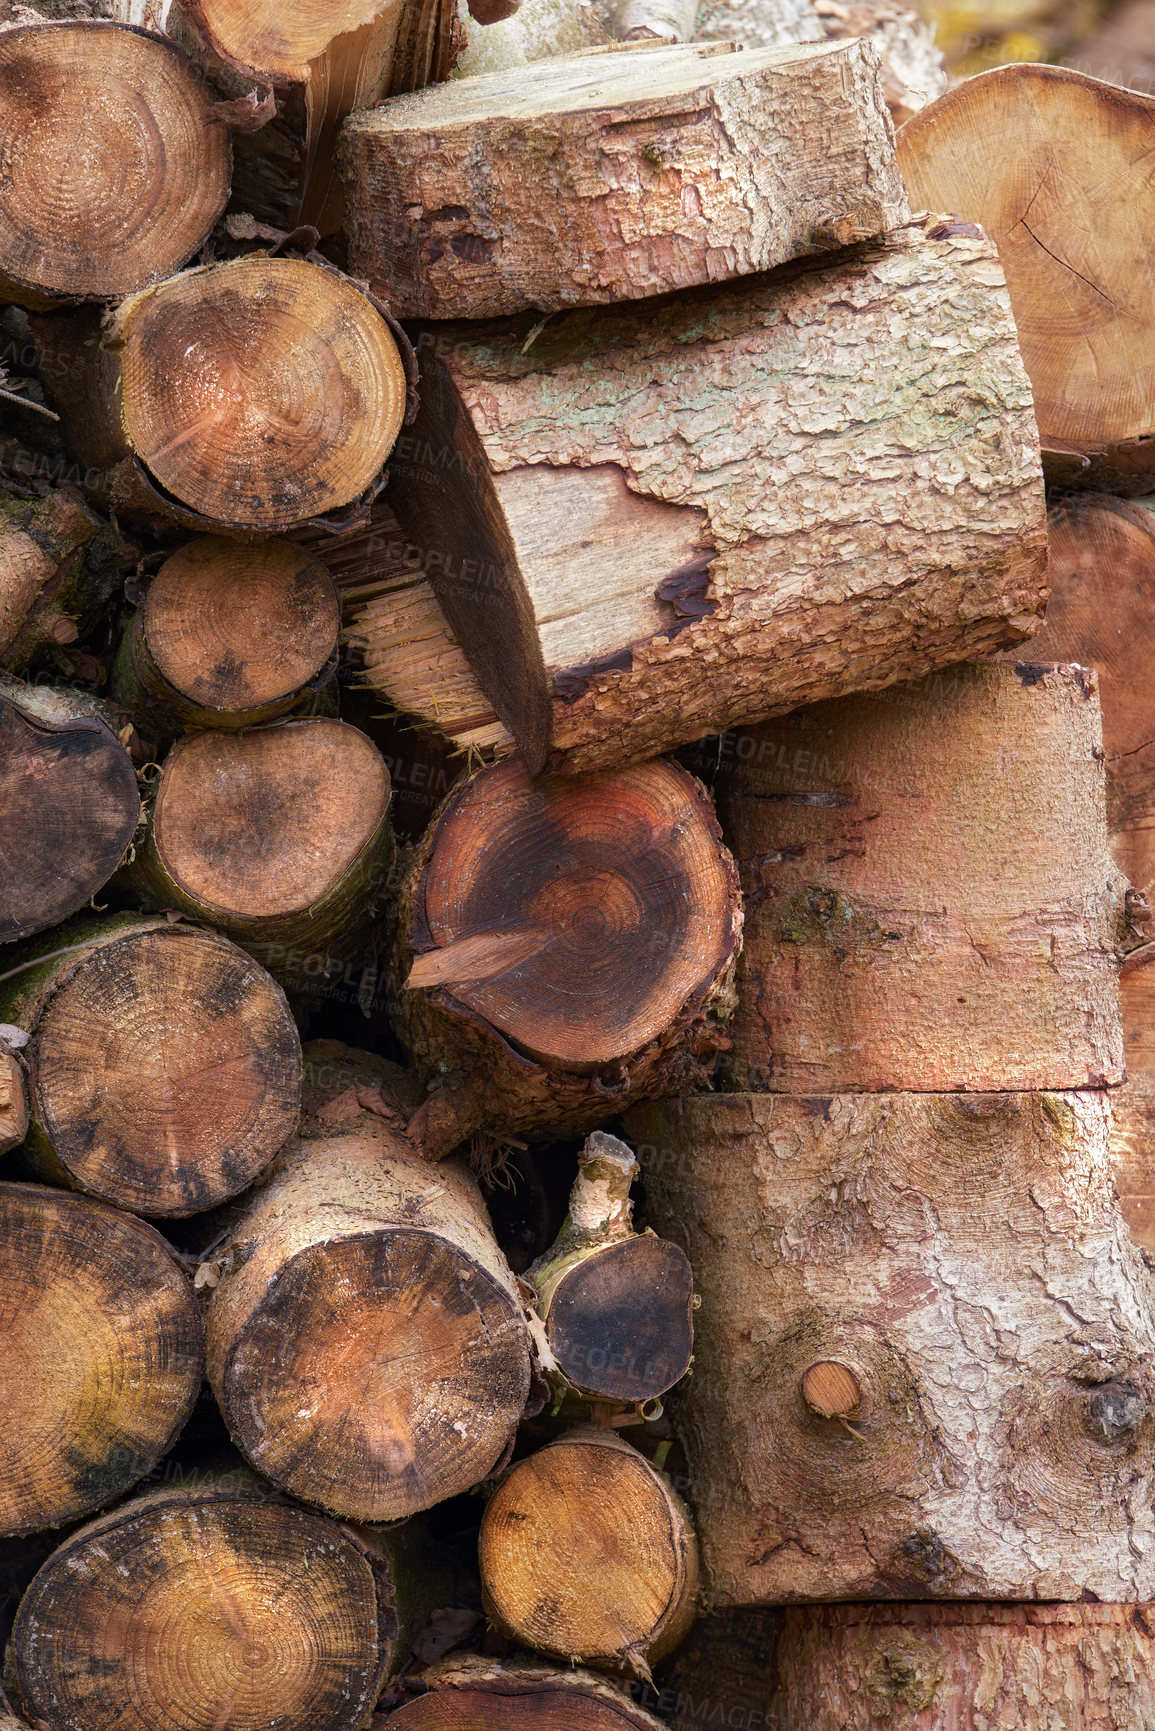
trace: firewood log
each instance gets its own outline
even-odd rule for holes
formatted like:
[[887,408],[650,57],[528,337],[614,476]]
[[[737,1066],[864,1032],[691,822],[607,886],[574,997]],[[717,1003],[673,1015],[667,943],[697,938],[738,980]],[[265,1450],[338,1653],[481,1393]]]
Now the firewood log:
[[698,1585],[698,1550],[688,1511],[668,1481],[640,1453],[613,1432],[591,1426],[572,1431],[510,1469],[487,1504],[478,1541],[483,1597],[489,1618],[513,1640],[556,1657],[648,1678],[652,1664],[679,1645],[694,1619]]
[[67,1731],[106,1731],[123,1724],[126,1700],[132,1700],[132,1723],[143,1731],[168,1731],[175,1723],[247,1731],[282,1723],[303,1731],[357,1731],[403,1652],[399,1635],[416,1584],[408,1580],[404,1532],[362,1538],[325,1516],[293,1505],[247,1474],[228,1472],[146,1492],[74,1532],[41,1567],[21,1601],[12,1636],[10,1667],[17,1697],[30,1719]]
[[214,108],[215,94],[174,46],[138,30],[91,21],[32,24],[0,33],[0,157],[6,169],[0,195],[0,298],[42,309],[61,299],[101,299],[129,294],[173,274],[204,244],[228,197],[231,161],[229,130]]
[[0,1186],[0,1372],[5,1395],[0,1415],[0,1533],[30,1532],[71,1522],[121,1495],[155,1466],[177,1437],[196,1400],[203,1374],[202,1329],[191,1285],[169,1247],[153,1228],[104,1204],[33,1184],[6,1182]]
[[687,1373],[692,1353],[692,1271],[680,1247],[649,1232],[638,1234],[632,1224],[631,1184],[638,1175],[638,1165],[627,1144],[598,1130],[589,1137],[579,1155],[579,1171],[571,1192],[569,1212],[556,1242],[527,1272],[545,1330],[546,1370],[560,1387],[597,1401],[641,1403],[657,1399]]
[[160,919],[121,914],[103,921],[79,921],[39,941],[45,959],[0,983],[0,1019],[29,1032],[31,1123],[25,1151],[46,1177],[145,1215],[178,1217],[202,1211],[240,1192],[267,1166],[296,1128],[300,1089],[300,1042],[283,993],[269,975],[220,934]]
[[[1145,203],[1152,197],[1142,163],[1155,142],[1155,98],[1103,84],[1074,71],[1046,65],[1007,65],[965,80],[906,122],[899,139],[899,160],[913,203],[981,224],[998,246],[1032,389],[1048,476],[1069,482],[1112,485],[1141,494],[1152,486],[1155,370],[1148,330],[1152,317],[1146,287]],[[1128,213],[1118,221],[1112,200]]]
[[398,345],[406,340],[365,293],[334,269],[303,259],[253,254],[187,271],[121,303],[106,325],[104,343],[115,364],[105,381],[106,403],[120,415],[122,504],[171,516],[195,528],[272,533],[371,499],[408,408],[408,362]]
[[718,1606],[813,1598],[983,1598],[1148,1600],[1155,1585],[1155,1365],[1152,1277],[1122,1222],[1111,1178],[1106,1094],[1064,1093],[717,1096],[633,1108],[626,1121],[644,1169],[649,1220],[688,1251],[702,1303],[696,1317],[696,1371],[677,1396],[709,1597]]
[[703,787],[677,765],[660,760],[609,775],[531,781],[515,756],[483,770],[453,789],[410,861],[398,891],[393,1000],[396,1026],[431,1089],[411,1132],[431,1157],[439,1157],[483,1127],[498,1135],[585,1133],[640,1095],[670,1091],[698,1075],[698,1058],[720,1044],[718,1022],[731,1008],[730,989],[742,918],[734,870]]
[[151,809],[147,842],[125,876],[154,907],[175,907],[226,932],[276,972],[293,972],[295,963],[355,930],[386,880],[394,848],[388,820],[390,777],[379,751],[360,730],[330,717],[309,717],[242,732],[203,731],[180,738],[166,757]]
[[27,1133],[29,1119],[26,1086],[23,1068],[14,1051],[8,1048],[3,1035],[0,1035],[0,1154],[20,1145]]
[[472,1731],[660,1731],[661,1722],[633,1703],[626,1692],[609,1681],[584,1670],[547,1667],[543,1664],[498,1663],[471,1654],[450,1658],[422,1673],[420,1683],[428,1691],[394,1711],[384,1723],[398,1731],[456,1731],[466,1723]]
[[318,693],[333,680],[341,621],[340,598],[331,576],[320,562],[291,543],[273,540],[251,543],[206,536],[172,554],[156,574],[122,640],[114,672],[113,695],[141,724],[151,724],[169,737],[185,728],[238,729],[275,719],[315,702]]
[[530,1377],[529,1338],[516,1285],[498,1249],[476,1184],[464,1169],[449,1164],[433,1171],[385,1116],[366,1127],[363,1115],[289,1149],[272,1183],[257,1193],[222,1252],[223,1272],[211,1300],[206,1325],[209,1378],[234,1441],[256,1469],[291,1494],[345,1518],[376,1522],[396,1520],[470,1489],[493,1470],[510,1444],[528,1395]]
[[836,1605],[787,1608],[774,1652],[774,1676],[765,1718],[754,1722],[770,1731],[873,1731],[882,1723],[891,1731],[1008,1731],[1142,1731],[1155,1717],[1155,1622],[1149,1606],[1134,1604],[1012,1605],[910,1604]]
[[[422,411],[397,446],[388,496],[482,688],[535,774],[547,762],[573,772],[645,758],[700,735],[853,688],[885,685],[1019,640],[1035,628],[1045,593],[1044,504],[1027,383],[994,249],[984,240],[932,237],[916,226],[821,271],[800,266],[667,301],[566,313],[535,333],[527,319],[486,328],[443,325],[422,344]],[[435,710],[411,702],[413,710],[438,726]]]
[[91,702],[75,693],[21,683],[0,675],[0,785],[5,823],[4,858],[0,897],[0,943],[30,936],[78,911],[108,882],[129,848],[141,814],[133,762]]
[[561,57],[463,82],[454,80],[352,117],[342,135],[350,267],[408,317],[479,318],[639,298],[768,269],[794,257],[879,236],[910,216],[892,151],[877,55],[860,42],[739,53],[686,44]]
[[30,660],[45,637],[52,639],[54,630],[75,638],[75,626],[53,607],[53,594],[66,584],[83,557],[83,551],[100,527],[99,519],[72,492],[54,491],[43,497],[33,495],[24,497],[0,488],[0,662],[19,668]]
[[1126,924],[1126,884],[1108,854],[1101,716],[1094,673],[1085,668],[969,663],[926,681],[812,707],[743,735],[731,773],[719,787],[720,817],[738,858],[749,912],[726,1085],[738,1091],[969,1090],[1094,1087],[1123,1081],[1117,966]]

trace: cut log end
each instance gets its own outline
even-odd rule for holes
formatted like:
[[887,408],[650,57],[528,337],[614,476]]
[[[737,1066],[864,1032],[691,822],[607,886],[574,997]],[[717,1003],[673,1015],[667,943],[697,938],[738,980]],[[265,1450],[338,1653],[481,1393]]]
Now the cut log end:
[[593,1399],[639,1404],[661,1396],[687,1373],[692,1351],[692,1268],[678,1246],[647,1233],[599,1249],[562,1277],[553,1290],[547,1316],[547,1338],[560,1371],[574,1388]]
[[199,1391],[203,1367],[200,1324],[191,1287],[171,1251],[151,1228],[99,1203],[33,1185],[6,1182],[0,1189],[0,1290],[4,1321],[0,1333],[0,1385],[5,1390],[0,1420],[0,1533],[22,1533],[65,1524],[115,1498],[150,1471],[178,1434]]
[[468,1731],[659,1731],[661,1722],[634,1704],[624,1690],[588,1672],[574,1669],[554,1670],[542,1664],[501,1665],[466,1654],[447,1661],[424,1673],[421,1680],[428,1692],[397,1710],[388,1721],[400,1731]]
[[860,1385],[855,1373],[847,1366],[836,1361],[818,1361],[807,1369],[802,1376],[800,1386],[804,1401],[812,1412],[823,1418],[847,1420],[855,1416],[860,1409],[862,1397]]

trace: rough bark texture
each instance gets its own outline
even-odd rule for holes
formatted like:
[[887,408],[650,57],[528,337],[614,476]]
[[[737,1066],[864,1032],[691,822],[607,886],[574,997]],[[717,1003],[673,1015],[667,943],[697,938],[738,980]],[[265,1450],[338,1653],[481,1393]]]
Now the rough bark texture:
[[483,1597],[489,1617],[514,1640],[553,1656],[649,1678],[651,1664],[678,1646],[694,1619],[698,1582],[698,1551],[688,1512],[668,1481],[633,1448],[611,1432],[590,1427],[570,1433],[513,1467],[491,1497],[482,1522],[479,1544]]
[[699,0],[693,34],[696,39],[710,41],[738,41],[754,46],[779,46],[789,43],[815,41],[821,38],[822,24],[809,0]]
[[786,1610],[775,1650],[773,1683],[764,1724],[768,1731],[877,1731],[881,1723],[891,1731],[1058,1731],[1146,1731],[1155,1716],[1155,1623],[1149,1606],[1132,1604],[1019,1606],[902,1604],[812,1607]]
[[154,1467],[172,1444],[195,1403],[204,1374],[201,1329],[192,1287],[169,1247],[151,1227],[101,1203],[31,1184],[7,1182],[0,1187],[0,1376],[5,1396],[0,1412],[0,1533],[22,1533],[66,1524],[117,1498]]
[[387,1722],[399,1731],[456,1731],[466,1724],[474,1731],[660,1731],[661,1722],[634,1704],[623,1690],[588,1671],[547,1667],[540,1663],[503,1663],[466,1655],[448,1660],[424,1672],[419,1680],[428,1692],[397,1710]]
[[0,843],[0,943],[27,937],[74,914],[103,887],[123,860],[141,817],[135,772],[130,758],[89,700],[44,686],[21,685],[0,675],[0,802],[3,812],[3,839]]
[[466,39],[453,72],[459,78],[498,72],[519,65],[608,45],[614,40],[590,0],[523,0],[515,14],[483,27],[472,21],[463,0],[458,0],[458,24]]
[[[703,1301],[696,1322],[698,1368],[678,1398],[709,1596],[717,1606],[831,1597],[1147,1600],[1155,1584],[1155,1401],[1151,1275],[1125,1229],[1111,1181],[1108,1108],[1102,1092],[991,1095],[723,1096],[636,1108],[627,1119],[644,1167],[651,1222],[686,1248]],[[804,1374],[817,1363],[837,1364],[856,1386],[859,1406],[827,1418],[803,1397]]]
[[1124,1079],[1117,976],[1127,922],[1126,885],[1108,853],[1101,716],[1094,673],[1085,668],[971,663],[919,683],[812,707],[747,733],[719,795],[720,816],[741,868],[748,920],[724,1085],[737,1091],[986,1090],[1104,1086]]
[[1046,590],[1043,498],[1030,397],[1000,271],[989,243],[934,227],[900,230],[889,244],[855,253],[823,271],[799,267],[655,305],[567,313],[534,335],[524,320],[484,329],[445,326],[422,342],[423,409],[395,451],[389,499],[485,692],[535,770],[547,760],[570,771],[651,756],[677,742],[851,689],[883,685],[1019,639],[1035,629]]
[[874,43],[881,60],[883,93],[894,124],[899,126],[942,93],[947,83],[947,75],[933,29],[914,11],[885,0],[817,0],[816,7],[828,38],[866,37]]
[[693,1085],[700,1077],[700,1058],[717,1049],[726,1015],[742,920],[734,870],[703,788],[678,766],[662,761],[603,776],[532,781],[513,757],[455,787],[412,856],[399,889],[392,995],[396,1023],[431,1091],[412,1133],[434,1158],[483,1128],[498,1136],[588,1132],[633,1098]]
[[1112,1095],[1111,1145],[1115,1179],[1123,1214],[1137,1243],[1155,1257],[1155,946],[1147,943],[1124,962],[1119,983],[1128,1081]]
[[885,111],[878,55],[859,41],[737,54],[686,44],[550,59],[528,73],[520,69],[436,87],[352,118],[343,132],[351,268],[408,317],[476,318],[640,298],[769,269],[789,259],[881,235],[909,218]]
[[67,926],[39,942],[46,959],[0,984],[0,1018],[28,1032],[30,1128],[25,1151],[47,1177],[143,1214],[174,1217],[199,1212],[243,1191],[271,1161],[296,1128],[300,1091],[300,1041],[282,990],[249,956],[214,931],[131,915]]
[[377,1522],[395,1520],[470,1489],[496,1466],[510,1442],[530,1389],[529,1339],[516,1286],[493,1237],[477,1185],[463,1169],[449,1165],[433,1172],[385,1116],[366,1127],[362,1119],[287,1152],[273,1182],[255,1197],[226,1245],[207,1320],[209,1379],[234,1439],[255,1468],[281,1487],[342,1517]]

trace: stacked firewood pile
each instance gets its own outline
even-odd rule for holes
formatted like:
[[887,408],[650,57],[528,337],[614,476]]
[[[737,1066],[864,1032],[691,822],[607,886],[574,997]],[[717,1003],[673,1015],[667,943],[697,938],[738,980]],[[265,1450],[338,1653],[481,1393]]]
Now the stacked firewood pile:
[[907,14],[864,4],[505,1],[365,0],[334,21],[316,6],[122,0],[0,20],[0,788],[4,812],[0,938],[0,1572],[11,1723],[56,1731],[531,1727],[1138,1731],[1155,1717],[1155,1242],[1152,855],[1155,419],[1146,211],[1155,101],[1054,67],[1006,67],[953,87]]

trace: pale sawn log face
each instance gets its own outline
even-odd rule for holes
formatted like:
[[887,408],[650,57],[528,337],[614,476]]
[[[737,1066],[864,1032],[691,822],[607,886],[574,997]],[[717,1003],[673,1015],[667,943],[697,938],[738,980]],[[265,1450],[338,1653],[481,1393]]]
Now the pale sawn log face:
[[103,1204],[37,1185],[9,1182],[0,1186],[0,1380],[5,1391],[0,1420],[0,1533],[24,1533],[66,1524],[119,1496],[154,1467],[176,1438],[196,1400],[204,1373],[201,1328],[192,1288],[170,1248],[151,1227]]
[[[1113,1190],[1106,1095],[1090,1092],[992,1095],[722,1096],[634,1108],[627,1120],[644,1171],[651,1224],[687,1249],[703,1304],[696,1317],[696,1370],[677,1395],[709,1596],[719,1606],[834,1596],[1145,1600],[1155,1587],[1155,1402],[1151,1275],[1126,1230]],[[862,1390],[857,1415],[825,1420],[802,1400],[802,1376],[818,1360],[843,1363]]]
[[719,814],[742,873],[748,917],[723,1085],[735,1091],[986,1090],[1105,1086],[1124,1077],[1117,968],[1126,919],[1126,886],[1108,851],[1101,715],[1094,673],[1083,667],[967,663],[923,681],[807,708],[739,735],[718,788]]
[[734,53],[694,45],[566,56],[433,87],[356,115],[345,124],[342,146],[347,192],[350,267],[409,317],[476,318],[640,298],[772,268],[791,258],[874,237],[908,220],[874,48],[856,41]]
[[0,39],[0,154],[7,168],[0,194],[0,279],[10,299],[30,290],[33,304],[45,307],[57,298],[108,298],[131,293],[172,274],[201,246],[224,207],[229,191],[231,153],[228,130],[211,111],[216,95],[172,43],[119,24],[91,21],[35,25],[5,31]]
[[[534,335],[530,320],[428,331],[422,346],[423,408],[396,448],[389,498],[487,695],[530,763],[578,771],[650,756],[681,742],[853,689],[877,687],[1019,641],[1037,627],[1046,592],[1043,492],[1032,404],[1001,271],[992,244],[931,219],[818,270],[801,266],[664,301],[561,314]],[[616,521],[615,558],[590,570],[589,551]]]
[[388,1605],[380,1605],[371,1563],[353,1537],[328,1518],[285,1504],[256,1483],[248,1493],[192,1489],[147,1494],[72,1535],[38,1572],[21,1604],[13,1633],[11,1658],[19,1695],[29,1717],[63,1731],[171,1731],[175,1725],[209,1731],[226,1723],[234,1731],[254,1731],[281,1722],[305,1731],[356,1731],[375,1700],[389,1653]]

